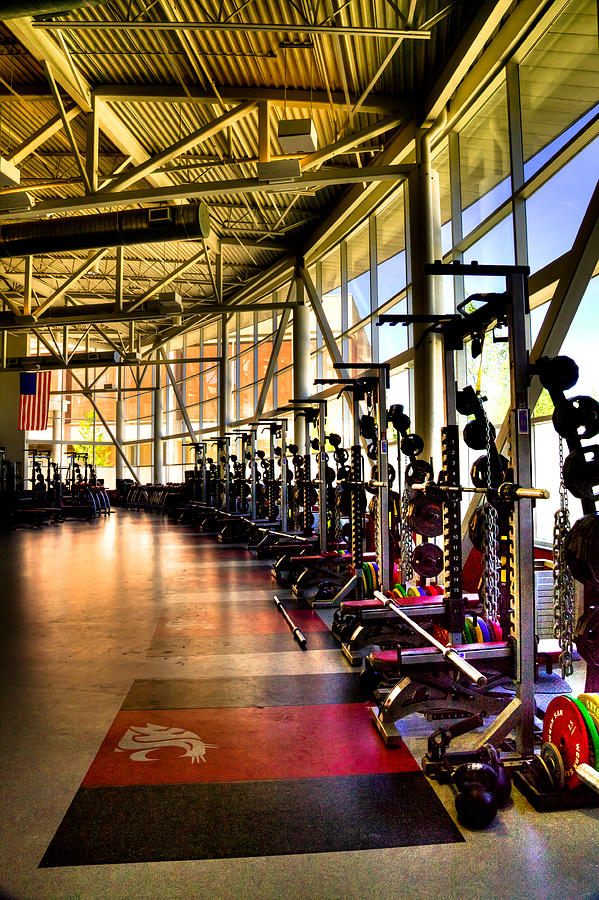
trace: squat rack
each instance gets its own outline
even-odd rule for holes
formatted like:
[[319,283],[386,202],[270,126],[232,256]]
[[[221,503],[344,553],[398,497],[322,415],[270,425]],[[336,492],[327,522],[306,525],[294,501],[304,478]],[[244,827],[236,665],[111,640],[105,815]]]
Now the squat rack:
[[[535,713],[534,684],[536,648],[535,633],[533,498],[542,494],[532,488],[531,420],[528,404],[528,391],[530,380],[528,326],[529,301],[527,279],[529,267],[435,262],[424,267],[428,276],[442,275],[497,276],[505,278],[506,292],[471,296],[459,306],[457,313],[444,315],[381,315],[376,324],[429,324],[420,340],[424,340],[429,333],[441,334],[443,345],[446,426],[443,430],[444,439],[457,429],[456,384],[454,351],[463,351],[466,340],[482,337],[498,325],[506,325],[510,368],[510,451],[514,484],[518,489],[514,497],[511,542],[512,609],[513,613],[511,634],[514,650],[516,696],[482,733],[473,735],[473,751],[490,742],[498,747],[511,732],[515,731],[517,756],[521,758],[531,757],[534,752],[534,721]],[[474,302],[482,304],[469,313],[464,311],[465,304]],[[452,546],[448,551],[455,556],[458,548]],[[461,567],[461,545],[458,562]]]

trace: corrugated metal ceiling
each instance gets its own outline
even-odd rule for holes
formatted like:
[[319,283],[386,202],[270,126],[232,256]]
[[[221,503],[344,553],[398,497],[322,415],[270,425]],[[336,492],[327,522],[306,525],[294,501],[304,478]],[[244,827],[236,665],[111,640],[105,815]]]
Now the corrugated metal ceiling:
[[[101,6],[52,18],[78,22],[216,22],[236,24],[235,30],[115,31],[103,27],[43,29],[44,34],[70,53],[70,71],[96,91],[110,85],[121,85],[120,99],[107,102],[120,123],[150,156],[164,149],[236,105],[237,100],[221,100],[220,88],[236,89],[241,102],[246,88],[280,93],[270,107],[271,155],[282,155],[275,132],[280,118],[313,117],[320,149],[334,143],[340,136],[358,131],[384,118],[395,105],[408,120],[412,109],[433,82],[449,52],[481,5],[480,0],[419,0],[351,0],[345,5],[328,0],[298,4],[276,0],[257,0],[248,4],[219,0],[142,3],[137,0],[114,0]],[[301,194],[252,194],[239,196],[224,187],[222,196],[212,203],[212,229],[218,237],[239,239],[240,244],[225,247],[225,286],[244,282],[284,252],[242,246],[242,241],[264,240],[267,234],[294,246],[330,211],[343,189],[336,185]],[[8,159],[19,145],[57,114],[41,64],[15,38],[7,23],[0,23],[0,77],[4,91],[0,109],[0,153]],[[202,141],[161,168],[172,184],[205,183],[255,177],[259,141],[257,108],[230,128]],[[85,190],[67,135],[61,129],[20,164],[22,179],[40,200],[82,196]],[[421,28],[432,20],[430,41],[328,34],[289,33],[284,26],[330,23],[344,27],[404,28],[411,9],[414,15],[409,27]],[[158,258],[167,268],[177,264],[171,247],[165,259],[155,244],[127,250],[127,289],[132,294],[144,292],[139,266]],[[85,254],[43,256],[37,263],[37,276],[55,286],[59,274],[73,271]],[[324,165],[354,166],[368,163],[392,135],[391,131],[360,144],[360,153],[345,150]],[[128,160],[125,152],[101,132],[98,165],[100,183]],[[212,292],[205,264],[191,267],[176,288],[187,297]],[[107,294],[113,289],[114,254],[109,252],[97,274],[80,283]],[[127,95],[127,90],[145,87],[169,88],[179,99],[159,102]],[[86,119],[81,114],[72,121],[72,130],[81,154],[85,155]],[[351,113],[352,104],[365,92],[393,48],[393,55],[367,95],[364,109]],[[277,33],[248,31],[242,23],[281,23]],[[192,256],[197,247],[180,244],[175,257],[179,262]],[[279,95],[301,90],[308,93],[305,102]],[[22,271],[22,260],[11,260],[5,268]],[[154,265],[148,278],[159,276],[160,265]],[[53,182],[52,187],[37,187],[42,182]],[[72,100],[64,93],[66,107]]]

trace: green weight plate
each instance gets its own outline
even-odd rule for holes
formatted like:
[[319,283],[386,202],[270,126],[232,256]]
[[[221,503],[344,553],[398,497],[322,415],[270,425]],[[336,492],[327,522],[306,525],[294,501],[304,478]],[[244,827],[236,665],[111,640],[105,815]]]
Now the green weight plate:
[[599,734],[592,717],[584,704],[578,699],[570,695],[570,699],[576,704],[583,718],[588,733],[590,754],[590,765],[595,769],[599,760]]
[[368,563],[363,564],[363,570],[365,582],[366,589],[368,593],[372,593],[372,576],[370,568]]
[[406,587],[402,584],[398,583],[395,587],[399,592],[402,597],[406,597],[407,595]]
[[592,719],[599,733],[599,694],[593,693],[583,693],[578,696],[578,701],[584,705]]
[[560,790],[565,787],[566,777],[564,763],[561,755],[557,746],[551,743],[543,743],[541,751],[541,756],[550,772],[552,776],[555,787]]
[[465,643],[469,644],[471,643],[475,643],[473,634],[471,630],[470,625],[466,619],[464,625],[464,631],[463,631]]

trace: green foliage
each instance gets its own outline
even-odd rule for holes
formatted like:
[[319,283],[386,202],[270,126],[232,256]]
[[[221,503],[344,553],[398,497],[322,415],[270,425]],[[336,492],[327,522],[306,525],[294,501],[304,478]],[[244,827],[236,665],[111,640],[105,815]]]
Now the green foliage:
[[[89,442],[79,445],[74,445],[74,450],[79,453],[88,453],[91,462],[91,448],[94,438],[94,412],[91,408],[85,415],[80,423],[79,428],[82,440]],[[96,467],[106,467],[112,464],[111,448],[104,446],[96,446],[95,453],[95,463]],[[95,436],[95,441],[105,441],[105,436],[102,430],[96,425]]]
[[533,417],[548,416],[552,415],[555,407],[547,390],[543,389],[535,408]]
[[490,333],[485,338],[482,355],[472,360],[471,351],[471,344],[467,345],[466,363],[467,367],[467,383],[476,388],[478,383],[480,372],[480,386],[481,394],[487,398],[484,404],[489,419],[497,426],[502,423],[510,404],[510,380],[508,344],[503,342],[494,342]]

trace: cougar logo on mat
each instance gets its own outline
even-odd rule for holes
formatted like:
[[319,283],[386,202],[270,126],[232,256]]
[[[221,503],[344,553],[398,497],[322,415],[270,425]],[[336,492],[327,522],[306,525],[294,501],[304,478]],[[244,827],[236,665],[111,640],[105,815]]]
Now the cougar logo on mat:
[[134,751],[130,758],[136,761],[155,761],[157,757],[147,755],[152,752],[167,747],[179,747],[186,751],[181,756],[190,758],[191,763],[206,761],[206,749],[215,749],[216,745],[204,743],[199,736],[192,732],[181,728],[171,727],[147,723],[146,726],[130,726],[119,742],[115,752]]

